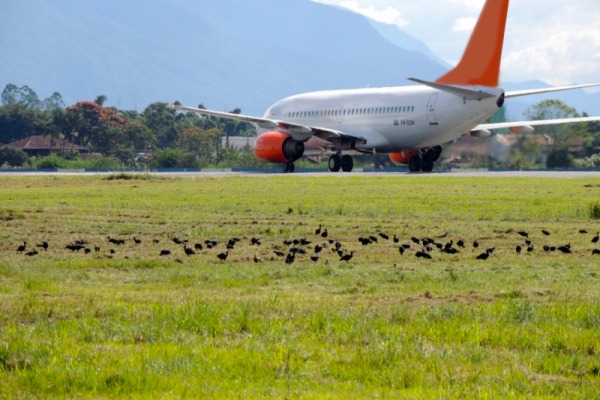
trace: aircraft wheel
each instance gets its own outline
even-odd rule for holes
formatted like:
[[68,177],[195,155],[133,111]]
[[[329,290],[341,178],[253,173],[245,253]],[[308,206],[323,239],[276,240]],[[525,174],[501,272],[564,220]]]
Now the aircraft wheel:
[[332,172],[339,172],[341,167],[341,158],[336,154],[337,155],[332,155],[329,159],[329,170]]
[[349,155],[343,155],[341,159],[341,167],[342,171],[347,172],[351,172],[353,168],[353,158]]
[[421,169],[421,158],[418,156],[412,156],[409,161],[409,171],[412,172],[419,172]]
[[424,172],[432,172],[434,164],[433,159],[432,161],[431,157],[425,157],[422,161],[421,166],[421,170]]
[[284,173],[293,173],[295,169],[295,167],[294,163],[286,163],[284,167]]

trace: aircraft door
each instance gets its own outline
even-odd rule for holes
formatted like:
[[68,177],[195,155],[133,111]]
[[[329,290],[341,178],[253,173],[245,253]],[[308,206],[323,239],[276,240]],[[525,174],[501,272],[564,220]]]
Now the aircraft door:
[[427,110],[428,120],[430,125],[438,125],[435,109],[439,94],[440,93],[433,93],[430,97],[427,106]]

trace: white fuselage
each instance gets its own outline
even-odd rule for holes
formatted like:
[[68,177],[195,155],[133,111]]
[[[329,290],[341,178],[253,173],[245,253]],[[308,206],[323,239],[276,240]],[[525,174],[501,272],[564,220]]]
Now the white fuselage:
[[297,95],[280,100],[266,111],[264,118],[284,121],[301,125],[325,128],[342,132],[346,134],[365,139],[366,143],[356,143],[356,148],[378,152],[394,152],[406,150],[427,148],[448,143],[467,133],[493,115],[498,110],[497,99],[503,93],[502,89],[485,88],[487,92],[491,92],[495,96],[477,100],[470,100],[455,94],[424,86],[406,86],[400,87],[328,91],[321,91]]

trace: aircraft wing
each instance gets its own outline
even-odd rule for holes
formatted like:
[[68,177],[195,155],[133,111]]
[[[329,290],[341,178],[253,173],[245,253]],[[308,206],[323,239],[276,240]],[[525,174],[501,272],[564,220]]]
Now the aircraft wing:
[[576,123],[600,121],[600,116],[593,116],[589,117],[584,117],[568,118],[545,120],[540,120],[524,121],[512,122],[492,123],[479,125],[473,129],[474,132],[481,131],[488,131],[490,130],[507,128],[517,132],[531,132],[534,130],[533,126],[556,125],[561,124]]
[[184,111],[193,112],[205,115],[234,120],[256,124],[260,128],[280,131],[288,134],[294,139],[300,141],[305,141],[313,137],[315,137],[322,141],[333,145],[336,142],[340,142],[343,146],[349,144],[357,142],[362,143],[367,143],[363,138],[357,137],[343,133],[343,132],[327,128],[307,126],[283,121],[269,119],[224,112],[215,111],[172,104],[167,107],[174,109]]

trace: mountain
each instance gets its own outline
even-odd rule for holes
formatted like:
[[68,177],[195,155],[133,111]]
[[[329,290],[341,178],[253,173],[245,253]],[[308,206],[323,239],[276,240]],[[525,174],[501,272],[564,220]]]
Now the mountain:
[[28,85],[42,98],[59,91],[67,104],[105,94],[108,98],[107,104],[123,109],[143,110],[149,103],[157,101],[170,102],[176,100],[192,105],[203,103],[208,107],[225,111],[238,107],[247,113],[259,114],[281,97],[311,90],[403,85],[406,77],[417,75],[425,79],[434,79],[446,69],[423,54],[399,48],[382,37],[365,18],[351,12],[305,0],[202,0],[168,0],[153,2],[139,0],[91,2],[75,0],[31,0],[25,1],[7,0],[0,7],[0,84]]
[[[381,24],[347,10],[306,0],[164,0],[160,2],[137,0],[120,1],[40,0],[1,0],[0,5],[0,89],[9,83],[27,85],[43,99],[58,90],[68,106],[80,100],[92,100],[102,94],[108,97],[106,105],[141,111],[150,103],[179,101],[192,106],[200,104],[219,110],[241,109],[245,113],[261,116],[266,108],[282,97],[313,90],[407,85],[407,76],[433,80],[449,69],[423,43],[391,25]],[[600,94],[588,95],[575,91],[551,95],[591,114],[600,115]],[[509,116],[517,118],[526,107],[543,98],[534,96],[509,103]]]

